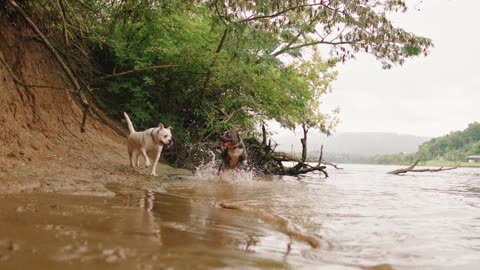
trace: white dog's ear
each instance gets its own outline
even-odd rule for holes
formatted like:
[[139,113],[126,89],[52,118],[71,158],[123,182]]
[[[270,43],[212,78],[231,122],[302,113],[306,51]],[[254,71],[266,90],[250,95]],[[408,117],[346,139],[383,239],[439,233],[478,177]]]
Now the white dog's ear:
[[164,127],[165,126],[161,123],[159,123],[158,126],[161,131]]
[[166,128],[170,130],[174,129],[170,126],[168,127]]

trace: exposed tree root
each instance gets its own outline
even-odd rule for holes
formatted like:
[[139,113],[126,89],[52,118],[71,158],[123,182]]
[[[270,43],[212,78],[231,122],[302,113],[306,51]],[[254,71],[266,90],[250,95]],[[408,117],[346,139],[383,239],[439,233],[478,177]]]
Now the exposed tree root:
[[76,95],[84,109],[82,119],[81,132],[85,132],[85,127],[88,111],[90,106],[88,100],[82,92],[82,88],[79,83],[77,79],[74,75],[71,69],[62,58],[55,48],[21,7],[13,0],[8,0],[8,3],[13,7],[15,11],[22,15],[22,16],[35,33],[39,36],[42,42],[52,54],[59,64],[73,86],[75,95]]
[[[249,164],[254,168],[261,171],[266,174],[286,175],[295,176],[311,172],[318,171],[322,173],[325,177],[329,176],[325,169],[327,167],[320,164],[313,166],[306,162],[307,152],[307,137],[308,129],[304,124],[302,127],[304,132],[304,136],[301,140],[302,146],[302,154],[300,158],[281,152],[275,152],[276,145],[272,147],[271,139],[268,144],[266,144],[267,140],[266,130],[264,125],[262,125],[262,140],[261,142],[254,138],[253,137],[245,140],[250,159]],[[292,167],[284,166],[283,162],[290,162],[297,163]],[[323,151],[321,151],[319,160],[322,160]]]

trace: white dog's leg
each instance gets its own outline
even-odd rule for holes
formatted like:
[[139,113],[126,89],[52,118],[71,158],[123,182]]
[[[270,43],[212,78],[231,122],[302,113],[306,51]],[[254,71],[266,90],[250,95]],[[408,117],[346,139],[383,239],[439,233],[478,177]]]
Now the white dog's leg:
[[147,168],[151,166],[151,163],[149,158],[146,152],[146,149],[145,148],[141,148],[141,152],[145,159],[145,165]]
[[130,151],[129,154],[130,165],[133,169],[134,168],[133,155]]
[[134,149],[133,149],[131,154],[130,155],[130,164],[132,168],[136,168],[137,164],[137,160],[136,159],[137,155],[137,151]]
[[141,155],[140,151],[137,151],[136,154],[136,166],[139,167],[140,167],[140,155]]
[[133,157],[133,161],[135,169],[137,167],[140,167],[140,162],[139,157],[141,154],[138,149],[134,149],[133,154],[132,152]]
[[159,146],[157,150],[157,154],[154,161],[151,174],[153,176],[157,176],[156,173],[156,167],[158,163],[159,159],[160,158],[163,147]]

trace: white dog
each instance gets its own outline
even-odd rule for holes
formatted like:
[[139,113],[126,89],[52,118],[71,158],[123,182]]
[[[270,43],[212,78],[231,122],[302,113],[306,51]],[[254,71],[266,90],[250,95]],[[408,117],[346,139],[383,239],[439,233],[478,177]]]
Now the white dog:
[[163,124],[159,122],[159,126],[155,128],[150,128],[144,131],[136,132],[131,121],[126,113],[124,111],[124,115],[127,122],[130,133],[128,137],[128,149],[131,168],[140,167],[139,156],[143,155],[145,159],[145,163],[146,167],[150,167],[151,163],[147,153],[154,153],[156,154],[151,173],[152,176],[156,176],[156,167],[162,152],[164,145],[167,149],[173,145],[172,140],[171,127],[165,128]]

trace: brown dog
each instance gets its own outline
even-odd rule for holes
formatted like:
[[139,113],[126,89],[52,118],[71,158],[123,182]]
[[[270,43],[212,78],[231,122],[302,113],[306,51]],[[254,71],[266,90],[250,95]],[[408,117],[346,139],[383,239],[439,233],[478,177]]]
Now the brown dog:
[[243,142],[240,137],[242,131],[237,131],[227,130],[220,138],[222,145],[223,151],[221,156],[222,162],[218,172],[225,170],[232,170],[238,168],[238,166],[244,163],[247,159],[247,155],[245,146]]

